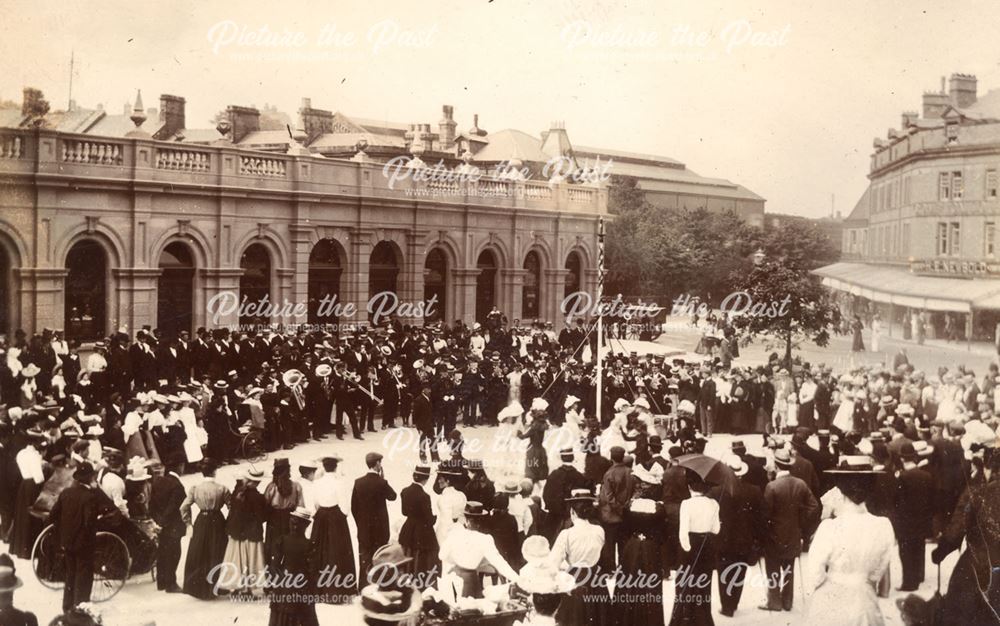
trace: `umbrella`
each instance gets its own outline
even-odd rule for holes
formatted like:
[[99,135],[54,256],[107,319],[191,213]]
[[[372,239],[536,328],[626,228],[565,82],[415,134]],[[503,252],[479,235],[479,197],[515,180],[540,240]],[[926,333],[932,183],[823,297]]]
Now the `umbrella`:
[[738,479],[732,469],[719,459],[701,454],[688,454],[677,457],[677,461],[680,466],[693,471],[697,474],[706,482],[722,487],[728,495],[732,495]]

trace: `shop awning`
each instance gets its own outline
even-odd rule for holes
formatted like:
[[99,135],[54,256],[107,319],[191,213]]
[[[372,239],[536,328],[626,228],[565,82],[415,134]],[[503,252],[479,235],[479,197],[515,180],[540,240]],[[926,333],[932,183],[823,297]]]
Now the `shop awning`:
[[964,279],[915,275],[905,268],[857,263],[840,262],[814,270],[814,274],[823,278],[823,284],[833,289],[850,293],[878,302],[934,311],[968,312],[974,309],[989,309],[1000,310],[1000,280],[979,278]]

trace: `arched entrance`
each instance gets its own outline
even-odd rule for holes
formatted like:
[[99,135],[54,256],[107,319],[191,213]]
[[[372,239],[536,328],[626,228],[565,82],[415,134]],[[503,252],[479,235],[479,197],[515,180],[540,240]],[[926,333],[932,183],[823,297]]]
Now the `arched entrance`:
[[564,299],[572,294],[580,291],[582,283],[582,264],[580,256],[578,252],[571,252],[566,259],[565,268],[567,272],[565,279]]
[[[308,324],[337,324],[337,318],[334,314],[337,308],[334,303],[339,304],[340,279],[342,274],[341,257],[341,248],[335,240],[329,239],[322,239],[315,245],[310,253],[308,275]],[[323,303],[323,315],[320,315],[320,307]]]
[[84,341],[97,340],[105,334],[106,321],[107,272],[108,266],[107,255],[103,247],[96,240],[86,239],[78,242],[71,247],[66,258],[67,275],[65,281],[65,337]]
[[[401,266],[401,255],[395,245],[387,241],[382,241],[377,244],[372,251],[369,262],[369,301],[377,295],[386,292],[398,295],[397,287],[397,281]],[[373,317],[369,313],[369,318]]]
[[157,326],[162,336],[176,336],[182,331],[191,332],[192,327],[195,265],[189,247],[181,242],[173,242],[164,248],[159,259],[160,274],[157,289]]
[[241,313],[248,305],[252,305],[251,314],[241,314],[239,318],[239,324],[244,326],[253,325],[266,325],[271,322],[268,316],[255,314],[266,304],[275,305],[270,299],[271,269],[271,262],[269,253],[264,245],[257,243],[247,247],[241,257],[240,267],[243,271],[240,281],[240,302],[245,304],[241,309]]
[[496,302],[496,287],[498,263],[495,254],[490,250],[484,250],[479,256],[477,263],[479,274],[477,278],[476,297],[476,321],[485,322],[487,316]]
[[425,319],[425,323],[431,323],[444,320],[447,303],[447,286],[448,264],[446,253],[439,248],[435,248],[426,256],[424,272],[424,302],[429,302],[433,297],[436,303]]
[[537,251],[530,251],[525,258],[523,268],[526,272],[524,279],[522,290],[522,319],[526,320],[539,317],[540,303],[541,263]]

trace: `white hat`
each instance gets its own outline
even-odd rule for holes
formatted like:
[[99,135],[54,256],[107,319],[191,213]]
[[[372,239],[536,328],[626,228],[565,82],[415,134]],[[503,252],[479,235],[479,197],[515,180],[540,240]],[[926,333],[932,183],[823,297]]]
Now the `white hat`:
[[624,406],[630,406],[629,402],[623,398],[619,398],[614,403],[613,407],[616,412],[620,412]]
[[504,420],[521,416],[524,412],[522,407],[519,403],[515,401],[500,411],[497,416],[498,420]]
[[544,411],[548,409],[549,404],[543,397],[537,397],[532,400],[531,407],[530,407],[532,411]]
[[684,412],[692,414],[696,413],[695,412],[695,405],[689,400],[683,400],[678,404],[677,412]]
[[323,377],[330,376],[332,372],[332,367],[328,364],[322,363],[316,367],[314,371],[317,377]]
[[97,424],[97,425],[90,426],[86,432],[86,436],[99,436],[104,434],[105,432],[101,425]]
[[421,359],[417,359],[419,360],[414,361],[412,365],[413,369],[417,370],[422,369],[424,365],[424,361]]
[[[634,513],[656,514],[656,501],[646,498],[637,498],[630,503],[629,510]],[[658,463],[654,466],[660,467]]]
[[580,399],[573,395],[569,395],[565,398],[564,405],[564,409],[568,409],[574,404],[580,402]]
[[641,397],[633,402],[633,406],[641,407],[648,410],[651,408],[649,403],[645,397]]
[[748,467],[744,461],[738,456],[734,454],[727,454],[723,460],[726,465],[732,469],[737,477],[745,475],[748,471]]

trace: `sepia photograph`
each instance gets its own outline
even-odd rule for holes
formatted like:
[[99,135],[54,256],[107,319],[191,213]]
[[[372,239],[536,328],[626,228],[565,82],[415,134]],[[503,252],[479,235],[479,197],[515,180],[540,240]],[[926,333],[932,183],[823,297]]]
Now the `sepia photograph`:
[[994,0],[912,1],[545,0],[123,2],[0,2],[0,626],[1000,626],[1000,437],[1000,54],[1000,6]]

